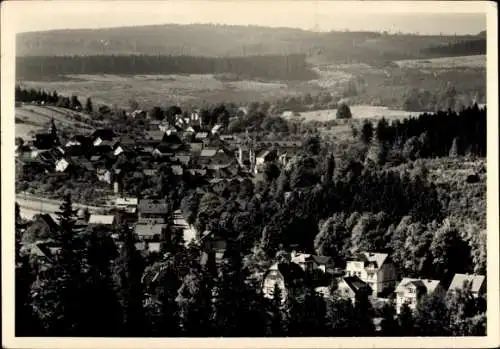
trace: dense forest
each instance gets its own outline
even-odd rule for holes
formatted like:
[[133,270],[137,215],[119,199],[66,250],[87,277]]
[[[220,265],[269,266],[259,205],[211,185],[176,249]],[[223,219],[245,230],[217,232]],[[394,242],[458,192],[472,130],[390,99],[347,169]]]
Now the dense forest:
[[480,38],[482,39],[469,40],[461,41],[457,43],[435,46],[423,49],[423,53],[426,54],[440,56],[454,56],[477,55],[486,55],[486,38]]
[[74,74],[201,74],[213,74],[230,73],[242,78],[260,78],[282,80],[308,80],[314,78],[315,74],[306,66],[305,55],[282,55],[231,57],[166,56],[130,55],[126,56],[106,55],[96,56],[44,56],[16,57],[16,75],[18,79],[33,80],[42,80],[46,78]]

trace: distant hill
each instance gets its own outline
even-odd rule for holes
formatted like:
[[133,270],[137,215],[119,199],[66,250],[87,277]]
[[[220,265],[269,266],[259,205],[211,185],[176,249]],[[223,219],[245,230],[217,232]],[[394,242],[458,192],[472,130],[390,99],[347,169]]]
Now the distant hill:
[[[17,56],[129,55],[133,54],[187,56],[204,56],[213,57],[305,54],[318,62],[335,60],[350,62],[355,61],[368,63],[392,60],[423,58],[427,55],[435,56],[435,52],[424,51],[426,48],[450,45],[471,40],[478,40],[478,35],[460,36],[422,36],[403,34],[396,35],[370,32],[316,32],[290,28],[273,28],[254,26],[235,26],[202,24],[184,25],[167,24],[163,25],[97,29],[60,30],[18,34],[16,44]],[[468,55],[462,51],[461,55]]]

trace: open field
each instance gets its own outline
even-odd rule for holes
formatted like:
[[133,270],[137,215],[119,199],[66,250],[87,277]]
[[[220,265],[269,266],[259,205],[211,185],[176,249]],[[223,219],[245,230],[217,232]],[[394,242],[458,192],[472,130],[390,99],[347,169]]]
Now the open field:
[[63,95],[76,95],[82,100],[90,96],[95,103],[111,105],[115,104],[121,107],[128,107],[128,102],[132,99],[137,101],[144,109],[157,105],[163,106],[169,104],[198,104],[204,101],[215,102],[244,102],[274,98],[280,98],[286,96],[323,90],[314,83],[292,83],[264,82],[251,80],[229,81],[220,81],[211,74],[193,74],[191,75],[131,75],[127,76],[109,75],[72,75],[58,81],[22,81],[21,85],[26,87],[41,88],[50,91],[54,90]]
[[394,61],[398,66],[404,68],[440,69],[465,68],[486,68],[486,55],[475,55],[473,56],[449,57],[436,58],[428,59],[406,60]]
[[16,107],[15,114],[16,119],[15,126],[16,137],[20,137],[24,139],[28,139],[32,133],[42,130],[47,127],[52,118],[53,118],[59,128],[75,128],[84,133],[90,132],[91,127],[84,123],[68,118],[68,115],[73,114],[77,114],[83,119],[88,118],[88,115],[52,106],[43,106],[26,104],[19,107]]
[[[350,107],[353,119],[380,119],[384,117],[389,120],[394,119],[400,119],[407,118],[411,116],[417,116],[419,112],[409,112],[401,110],[392,110],[386,107],[373,106],[367,105],[355,105]],[[322,122],[336,119],[336,115],[337,109],[330,109],[326,110],[319,110],[299,113],[306,121],[320,121]]]

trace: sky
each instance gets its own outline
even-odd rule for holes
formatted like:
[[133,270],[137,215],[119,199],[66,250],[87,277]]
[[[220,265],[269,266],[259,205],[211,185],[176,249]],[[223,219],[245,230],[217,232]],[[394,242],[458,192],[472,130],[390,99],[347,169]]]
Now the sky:
[[11,0],[3,3],[7,9],[7,17],[14,23],[15,32],[38,31],[57,29],[98,28],[175,23],[179,24],[202,23],[212,23],[234,25],[257,25],[275,27],[294,27],[308,30],[325,31],[335,30],[366,31],[382,31],[427,34],[475,34],[486,29],[485,7],[489,6],[487,2],[473,2],[401,1],[397,2],[381,1],[306,1],[298,0],[292,1],[270,0],[266,1],[244,0],[235,1],[223,0],[198,1],[182,0],[158,1],[99,1],[95,0],[81,1],[27,1]]

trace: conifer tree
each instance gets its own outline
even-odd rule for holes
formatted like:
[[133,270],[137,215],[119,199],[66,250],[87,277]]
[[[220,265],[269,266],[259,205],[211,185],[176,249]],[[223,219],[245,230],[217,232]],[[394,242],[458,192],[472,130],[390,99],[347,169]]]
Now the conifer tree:
[[381,310],[381,315],[382,319],[381,326],[382,336],[396,336],[400,335],[399,330],[399,325],[397,320],[395,316],[395,307],[391,304],[384,304]]
[[53,261],[49,269],[33,284],[34,306],[46,334],[52,336],[77,336],[82,334],[82,288],[83,284],[82,269],[81,241],[75,228],[76,217],[75,210],[73,210],[70,196],[68,194],[63,202],[57,214],[59,218],[59,230],[54,239],[59,247],[57,253],[50,257]]
[[208,337],[214,335],[214,329],[212,301],[212,293],[206,275],[203,275],[202,271],[193,268],[184,278],[181,287],[179,288],[176,300],[179,306],[182,335],[189,337]]
[[250,291],[245,281],[245,272],[239,250],[230,242],[219,272],[219,276],[216,282],[215,293],[215,319],[216,325],[222,336],[242,336],[246,329],[246,325],[245,318],[248,312],[248,303],[251,290]]
[[119,297],[121,305],[123,309],[123,317],[124,323],[123,336],[141,336],[144,332],[144,323],[143,300],[144,296],[142,282],[141,283],[144,267],[144,262],[142,257],[135,247],[135,239],[133,233],[127,225],[123,224],[120,228],[122,244],[120,251],[119,256],[116,262],[115,269],[115,274],[119,280]]
[[89,114],[93,112],[93,104],[90,97],[88,97],[86,101],[85,108],[84,107],[85,112]]
[[181,285],[176,273],[175,264],[171,258],[168,258],[162,266],[161,270],[163,271],[161,280],[160,282],[158,298],[160,302],[160,316],[159,323],[161,331],[160,334],[166,337],[175,337],[180,335],[180,324],[179,309],[176,300],[178,290]]
[[15,250],[15,336],[34,336],[38,334],[38,324],[32,308],[30,292],[32,283],[35,279],[34,271],[31,267],[29,259],[29,256],[21,251],[21,234],[19,231],[18,223],[20,219],[18,211],[18,205],[16,202],[16,227]]
[[403,304],[401,308],[400,312],[398,315],[399,335],[404,336],[414,336],[415,334],[415,326],[414,319],[412,311],[407,304]]
[[266,303],[267,307],[266,312],[267,318],[266,335],[276,337],[282,337],[286,335],[287,331],[287,327],[286,318],[284,312],[284,301],[280,287],[276,284],[274,284],[273,298]]
[[118,297],[115,282],[112,275],[111,262],[116,258],[117,252],[115,245],[109,236],[101,234],[95,228],[89,233],[85,254],[86,266],[85,281],[83,297],[81,301],[85,306],[82,315],[84,322],[84,331],[85,335],[94,337],[109,336],[119,336],[121,332],[122,319],[121,308]]

